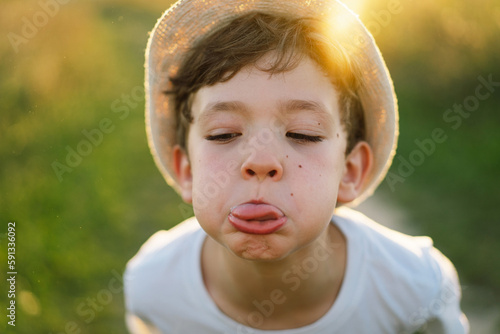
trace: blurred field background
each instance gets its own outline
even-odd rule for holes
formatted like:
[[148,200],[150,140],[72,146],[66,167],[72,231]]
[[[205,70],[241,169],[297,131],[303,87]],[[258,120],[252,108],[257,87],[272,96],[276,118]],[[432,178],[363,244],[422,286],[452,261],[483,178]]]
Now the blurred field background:
[[[149,32],[162,12],[169,6],[169,1],[109,0],[96,1],[0,0],[0,7],[0,190],[1,250],[0,332],[6,327],[7,286],[3,277],[7,270],[7,222],[16,221],[17,316],[15,328],[7,326],[11,333],[125,333],[122,285],[119,278],[127,261],[153,232],[172,226],[190,214],[190,209],[166,186],[149,153],[143,123],[144,100],[142,94],[144,51]],[[377,192],[404,211],[419,231],[432,237],[436,246],[452,260],[457,267],[464,289],[472,287],[481,291],[480,298],[463,301],[486,310],[500,304],[500,220],[499,216],[500,122],[500,87],[496,86],[468,115],[446,122],[443,115],[456,104],[472,103],[481,77],[500,82],[500,3],[495,0],[464,1],[446,0],[359,0],[347,2],[370,27],[385,57],[394,80],[399,100],[401,133],[397,155],[391,171],[396,178],[382,184]],[[421,160],[401,178],[401,165],[418,157],[416,140],[423,141],[440,127],[447,139]],[[84,152],[80,159],[70,154],[71,150]],[[29,22],[39,24],[29,30]]]

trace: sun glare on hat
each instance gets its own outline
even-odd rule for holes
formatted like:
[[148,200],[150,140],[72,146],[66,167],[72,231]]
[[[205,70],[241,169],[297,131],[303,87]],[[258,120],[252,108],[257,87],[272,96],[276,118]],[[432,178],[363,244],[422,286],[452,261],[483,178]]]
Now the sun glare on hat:
[[359,14],[363,12],[365,8],[366,4],[366,0],[344,0],[343,2],[354,12]]
[[351,43],[356,34],[357,29],[359,25],[356,19],[357,15],[350,11],[347,6],[344,10],[333,10],[327,14],[327,18],[323,27],[325,36],[341,41],[347,42],[347,45]]
[[[337,50],[331,54],[334,58],[338,58],[338,52],[342,53],[347,56],[347,60],[358,53],[359,48],[364,44],[366,36],[364,32],[360,28],[360,23],[357,18],[357,15],[351,11],[348,7],[343,7],[340,11],[338,7],[326,14],[326,19],[320,29],[323,36],[328,39],[330,43],[333,42],[332,46]],[[340,59],[331,59],[331,61],[337,61]]]

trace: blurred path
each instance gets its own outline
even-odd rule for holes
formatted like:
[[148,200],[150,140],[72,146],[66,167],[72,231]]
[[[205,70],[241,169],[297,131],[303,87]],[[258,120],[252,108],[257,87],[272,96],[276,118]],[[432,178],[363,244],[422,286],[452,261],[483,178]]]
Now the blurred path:
[[[471,329],[470,334],[499,334],[498,327],[500,323],[500,305],[493,300],[490,293],[486,289],[478,287],[462,285],[463,294],[462,303],[462,308],[469,320]],[[421,235],[416,226],[412,225],[404,210],[396,205],[393,201],[378,193],[369,198],[359,206],[356,209],[381,224],[392,229],[411,235]]]

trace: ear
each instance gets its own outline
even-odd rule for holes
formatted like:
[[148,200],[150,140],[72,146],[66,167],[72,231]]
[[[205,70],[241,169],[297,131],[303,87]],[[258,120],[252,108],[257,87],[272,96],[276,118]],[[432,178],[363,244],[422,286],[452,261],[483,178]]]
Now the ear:
[[350,202],[357,198],[360,194],[361,189],[365,182],[373,164],[373,153],[371,148],[367,142],[361,141],[353,148],[346,158],[344,169],[338,192],[337,201],[341,204]]
[[172,152],[173,156],[174,167],[174,171],[177,179],[182,199],[187,203],[192,203],[192,177],[191,168],[188,155],[179,145],[175,145]]

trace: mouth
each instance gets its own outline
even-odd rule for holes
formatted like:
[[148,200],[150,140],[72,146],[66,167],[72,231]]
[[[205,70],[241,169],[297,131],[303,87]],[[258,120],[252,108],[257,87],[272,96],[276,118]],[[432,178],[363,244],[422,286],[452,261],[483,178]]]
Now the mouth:
[[244,233],[264,235],[273,233],[279,230],[286,222],[287,218],[281,210],[271,204],[255,201],[241,204],[232,208],[228,216],[229,223],[239,231]]

